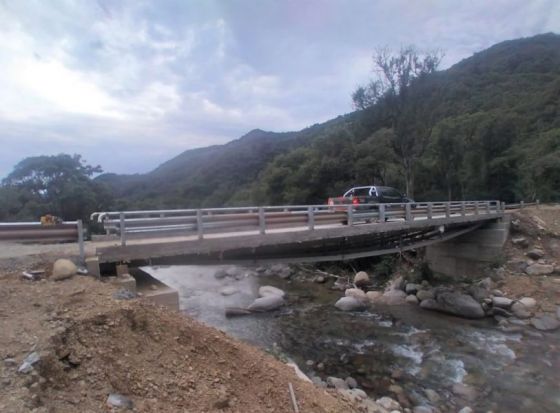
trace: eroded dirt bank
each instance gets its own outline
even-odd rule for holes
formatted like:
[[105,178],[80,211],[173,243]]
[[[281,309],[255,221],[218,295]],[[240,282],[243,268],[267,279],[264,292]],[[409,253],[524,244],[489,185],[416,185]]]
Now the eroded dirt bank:
[[[351,412],[360,410],[327,392],[297,378],[292,369],[267,354],[189,318],[138,300],[118,301],[113,298],[114,286],[78,276],[62,282],[46,281],[30,282],[13,274],[0,277],[0,408],[1,412],[108,412],[107,399],[109,394],[118,393],[128,396],[134,404],[133,412],[294,412],[289,392],[289,382],[293,385],[300,412]],[[17,372],[25,358],[35,351],[40,359],[28,373]]]

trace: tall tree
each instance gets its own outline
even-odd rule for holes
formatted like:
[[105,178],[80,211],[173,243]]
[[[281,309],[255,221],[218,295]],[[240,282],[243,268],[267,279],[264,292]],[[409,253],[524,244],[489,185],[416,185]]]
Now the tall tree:
[[352,95],[354,106],[359,109],[365,109],[381,102],[389,125],[393,131],[392,147],[403,168],[407,195],[414,196],[414,171],[416,163],[426,149],[433,125],[429,115],[431,112],[426,100],[426,77],[437,70],[443,56],[442,52],[421,52],[412,46],[402,48],[397,53],[385,48],[376,51],[373,58],[374,68],[377,77],[364,86],[358,87]]
[[49,213],[59,216],[66,220],[85,218],[95,209],[99,208],[110,201],[110,196],[101,184],[92,181],[91,176],[102,171],[101,167],[88,165],[79,155],[60,154],[55,156],[44,156],[28,157],[16,165],[14,169],[2,182],[0,190],[3,199],[5,195],[10,202],[0,203],[1,213],[5,219],[27,219],[36,220],[41,215]]

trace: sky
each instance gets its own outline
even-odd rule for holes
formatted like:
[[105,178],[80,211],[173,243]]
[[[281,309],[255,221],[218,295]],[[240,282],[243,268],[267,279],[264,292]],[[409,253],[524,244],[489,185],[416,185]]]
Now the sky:
[[412,44],[423,50],[444,50],[443,69],[500,41],[549,32],[560,33],[560,0],[378,0],[89,0],[0,0],[0,178],[8,174],[17,162],[28,156],[78,152],[91,164],[100,164],[106,172],[127,173],[147,172],[186,149],[224,143],[237,138],[255,128],[274,131],[298,130],[352,111],[351,92],[372,77],[372,53],[381,46],[395,49]]

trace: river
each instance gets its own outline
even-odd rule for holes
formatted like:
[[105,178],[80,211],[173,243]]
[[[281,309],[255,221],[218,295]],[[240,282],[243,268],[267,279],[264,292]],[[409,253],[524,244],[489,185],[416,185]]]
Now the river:
[[[387,395],[414,405],[432,404],[445,412],[455,412],[468,405],[476,412],[524,412],[560,413],[560,333],[536,333],[530,330],[514,333],[503,333],[492,319],[473,321],[422,310],[417,305],[379,306],[364,312],[340,312],[333,305],[343,292],[330,290],[326,284],[286,280],[276,277],[251,276],[220,279],[213,277],[220,266],[145,267],[149,273],[179,291],[181,310],[190,316],[240,339],[277,354],[284,355],[298,364],[307,375],[321,377],[324,381],[327,376],[345,377],[350,376],[373,398]],[[286,291],[288,305],[275,312],[230,318],[224,316],[224,307],[242,307],[251,304],[260,285],[273,285]],[[220,293],[226,286],[236,290],[235,294],[225,296]]]

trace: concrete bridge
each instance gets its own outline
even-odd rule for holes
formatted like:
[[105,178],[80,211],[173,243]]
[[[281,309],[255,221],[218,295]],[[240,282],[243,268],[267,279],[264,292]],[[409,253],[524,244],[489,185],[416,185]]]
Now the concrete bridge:
[[504,205],[497,201],[466,201],[407,204],[381,204],[337,206],[317,205],[142,211],[99,212],[92,214],[92,218],[104,226],[107,235],[94,238],[95,253],[85,259],[91,273],[113,272],[115,264],[126,263],[132,267],[161,264],[287,262],[309,262],[344,260],[394,253],[428,246],[427,256],[434,270],[451,275],[464,275],[496,259],[507,237],[508,225],[501,222],[504,216]]

